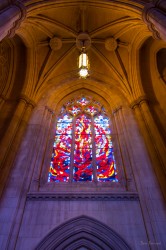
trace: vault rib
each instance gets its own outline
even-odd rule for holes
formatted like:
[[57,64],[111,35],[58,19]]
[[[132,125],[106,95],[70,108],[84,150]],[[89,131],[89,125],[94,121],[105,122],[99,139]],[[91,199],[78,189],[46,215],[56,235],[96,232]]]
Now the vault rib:
[[76,32],[67,26],[57,21],[47,17],[40,15],[39,17],[39,15],[36,17],[28,17],[28,19],[33,20],[38,23],[39,22],[44,22],[54,26],[55,28],[55,26],[67,32],[70,32],[68,33],[75,37],[77,37],[77,32]]
[[133,23],[137,24],[140,20],[138,18],[134,18],[125,17],[121,18],[117,20],[111,22],[107,24],[103,25],[100,27],[91,32],[90,31],[90,36],[91,38],[95,36],[100,35],[100,33],[104,33],[105,32],[110,31],[111,28],[115,28],[117,26],[121,26],[125,24],[125,25],[130,23],[134,24]]

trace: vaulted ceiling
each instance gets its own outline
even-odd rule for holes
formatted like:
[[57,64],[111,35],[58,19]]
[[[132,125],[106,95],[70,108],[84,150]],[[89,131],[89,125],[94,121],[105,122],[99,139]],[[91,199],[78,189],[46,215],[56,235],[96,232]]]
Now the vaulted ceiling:
[[[27,9],[27,16],[16,33],[14,41],[20,37],[25,48],[21,50],[20,54],[23,58],[19,67],[22,68],[26,67],[26,69],[21,71],[24,76],[22,80],[24,83],[21,88],[21,92],[33,100],[37,102],[45,95],[52,96],[62,92],[66,93],[65,89],[72,89],[76,91],[80,88],[86,88],[99,93],[104,90],[111,96],[115,95],[117,99],[122,97],[127,99],[129,103],[144,93],[143,87],[141,83],[139,55],[139,51],[144,42],[152,35],[145,24],[142,19],[142,11],[145,5],[140,1],[135,1],[121,0],[117,1],[95,0],[87,1],[75,0],[71,1],[67,0],[61,0],[57,1],[51,0],[45,1],[33,0],[24,2]],[[77,37],[82,32],[87,33],[91,40],[91,45],[87,51],[90,63],[90,76],[86,79],[80,79],[78,73],[78,57],[80,52],[76,44]]]

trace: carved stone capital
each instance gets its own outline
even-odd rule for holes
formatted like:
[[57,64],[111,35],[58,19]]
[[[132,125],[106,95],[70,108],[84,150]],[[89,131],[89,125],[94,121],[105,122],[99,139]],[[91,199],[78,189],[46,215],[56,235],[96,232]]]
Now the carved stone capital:
[[151,10],[155,9],[155,5],[152,3],[148,3],[145,7],[143,11],[143,21],[147,24],[148,28],[152,33],[154,38],[157,39],[161,39],[160,35],[153,23],[149,20],[149,14],[153,11]]
[[27,105],[31,105],[33,109],[36,105],[36,103],[32,100],[28,98],[30,97],[26,97],[28,96],[22,94],[19,98],[19,100],[20,100],[24,101]]
[[139,106],[142,102],[148,102],[148,98],[145,96],[140,96],[139,98],[134,101],[130,104],[130,108],[134,109],[135,108]]
[[155,0],[153,1],[156,7],[165,12],[166,10],[166,1],[164,0]]
[[146,4],[144,9],[143,12],[143,19],[144,21],[147,25],[149,30],[153,33],[153,37],[156,39],[162,39],[166,41],[166,2],[162,0],[154,0],[153,2]]
[[10,8],[12,8],[12,4],[13,5],[19,8],[20,14],[18,19],[13,23],[13,27],[8,31],[8,37],[13,37],[15,35],[15,31],[20,27],[21,23],[26,17],[26,8],[23,3],[19,0],[9,0],[11,1],[11,5]]
[[49,113],[54,114],[55,114],[54,110],[53,110],[47,106],[45,106],[45,108]]
[[117,106],[119,107],[114,108],[112,112],[113,114],[116,113],[121,109],[122,109],[122,106]]

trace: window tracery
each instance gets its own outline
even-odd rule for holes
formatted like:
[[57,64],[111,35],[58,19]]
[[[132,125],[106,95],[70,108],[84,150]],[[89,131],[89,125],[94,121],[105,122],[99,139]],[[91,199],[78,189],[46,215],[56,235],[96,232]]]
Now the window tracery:
[[82,96],[77,99],[73,99],[65,104],[62,108],[59,116],[57,120],[56,131],[49,171],[48,182],[91,182],[95,181],[102,182],[118,182],[115,158],[114,155],[110,125],[110,121],[103,106],[99,102],[87,97]]

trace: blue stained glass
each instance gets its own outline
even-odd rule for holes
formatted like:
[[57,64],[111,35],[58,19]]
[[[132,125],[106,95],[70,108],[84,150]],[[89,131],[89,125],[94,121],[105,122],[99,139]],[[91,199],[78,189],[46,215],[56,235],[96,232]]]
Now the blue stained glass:
[[78,103],[83,106],[85,106],[91,101],[87,99],[88,98],[83,97],[81,98],[78,100],[77,99],[77,103]]

